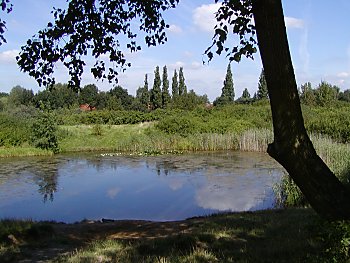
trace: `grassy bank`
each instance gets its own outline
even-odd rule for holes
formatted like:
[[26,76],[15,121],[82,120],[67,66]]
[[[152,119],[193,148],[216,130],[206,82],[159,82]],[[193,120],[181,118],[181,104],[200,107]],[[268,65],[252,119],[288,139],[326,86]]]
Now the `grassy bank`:
[[[22,227],[18,222],[11,228],[8,223],[0,222],[1,243],[0,256],[2,262],[11,261],[28,260],[37,261],[45,259],[51,262],[194,262],[325,262],[328,256],[325,252],[332,244],[326,242],[324,238],[327,234],[322,231],[322,222],[310,209],[287,209],[217,215],[204,218],[197,218],[175,222],[118,221],[103,223],[82,223],[73,225],[33,223],[24,222]],[[12,239],[5,238],[12,233]],[[1,231],[7,225],[6,231]]]
[[53,152],[51,151],[41,149],[33,147],[27,146],[16,146],[18,147],[13,146],[11,147],[0,147],[0,158],[9,157],[15,157],[34,156],[44,156],[53,155]]
[[180,151],[192,151],[225,150],[231,150],[238,149],[238,135],[232,133],[222,134],[211,133],[195,134],[191,134],[187,136],[181,136],[177,134],[168,134],[154,128],[154,123],[144,123],[132,125],[90,125],[68,126],[60,126],[60,133],[64,136],[60,143],[60,147],[63,152],[86,151],[102,151],[135,152],[166,152],[175,150]]

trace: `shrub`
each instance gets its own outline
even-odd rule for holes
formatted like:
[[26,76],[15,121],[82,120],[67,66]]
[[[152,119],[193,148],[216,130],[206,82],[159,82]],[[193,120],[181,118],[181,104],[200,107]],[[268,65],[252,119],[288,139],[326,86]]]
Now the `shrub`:
[[328,262],[350,262],[350,221],[338,221],[332,222],[322,221],[319,225],[319,231],[321,234],[321,240],[325,243],[324,257],[319,261]]
[[25,120],[21,118],[14,117],[14,116],[3,113],[1,114],[0,115],[0,146],[19,146],[29,140],[28,130],[29,126],[29,120]]
[[33,146],[39,148],[52,151],[57,154],[59,151],[58,143],[57,128],[54,115],[48,112],[42,112],[38,117],[33,123],[31,129],[31,142]]

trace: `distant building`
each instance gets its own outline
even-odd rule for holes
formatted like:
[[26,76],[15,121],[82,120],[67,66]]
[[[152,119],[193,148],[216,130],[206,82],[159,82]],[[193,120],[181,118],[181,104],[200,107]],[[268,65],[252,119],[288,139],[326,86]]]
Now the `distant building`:
[[96,110],[96,107],[92,106],[88,104],[82,104],[79,106],[80,110],[85,111],[91,111]]

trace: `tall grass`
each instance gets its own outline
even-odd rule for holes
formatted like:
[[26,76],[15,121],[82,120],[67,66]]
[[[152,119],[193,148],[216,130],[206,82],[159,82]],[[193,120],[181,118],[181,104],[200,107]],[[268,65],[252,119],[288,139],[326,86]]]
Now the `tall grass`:
[[311,139],[314,145],[316,150],[319,155],[335,174],[337,177],[345,183],[349,183],[350,159],[350,145],[348,144],[339,143],[332,139],[326,136],[316,135],[310,135]]
[[[337,177],[344,184],[349,187],[350,181],[350,145],[340,143],[329,137],[320,135],[311,134],[310,137],[317,153]],[[281,182],[275,186],[275,191],[277,195],[277,204],[285,207],[302,206],[308,205],[304,196],[298,187],[290,177],[287,173],[282,178]]]
[[273,133],[271,130],[262,128],[263,129],[250,129],[248,130],[243,132],[239,137],[238,145],[238,149],[242,151],[264,152],[268,151],[267,150],[267,145],[273,141]]
[[60,143],[60,147],[63,152],[82,151],[107,151],[130,152],[167,152],[176,150],[181,151],[205,151],[228,150],[257,151],[262,152],[266,151],[267,143],[272,141],[272,132],[267,129],[250,129],[240,134],[236,133],[197,133],[184,136],[177,134],[169,134],[155,129],[153,122],[133,125],[99,125],[99,131],[97,135],[96,131],[96,127],[90,125],[68,126],[61,126],[60,134],[64,134]]
[[33,147],[27,146],[20,146],[18,147],[0,147],[0,158],[9,157],[15,157],[34,156],[44,156],[53,155],[53,152],[48,150],[45,150]]

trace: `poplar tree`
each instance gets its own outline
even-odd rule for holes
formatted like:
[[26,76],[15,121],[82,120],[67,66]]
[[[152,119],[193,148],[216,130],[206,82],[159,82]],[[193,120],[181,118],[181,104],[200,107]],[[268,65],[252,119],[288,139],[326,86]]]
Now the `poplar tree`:
[[267,84],[266,82],[264,69],[262,69],[259,79],[258,85],[257,98],[258,99],[268,99],[268,93]]
[[180,97],[182,95],[183,95],[187,93],[187,88],[185,82],[185,80],[183,72],[183,67],[180,67],[179,74],[179,84],[178,88]]
[[148,86],[148,76],[149,75],[145,74],[144,86],[138,88],[136,96],[139,100],[142,105],[146,107],[144,108],[148,108],[150,101],[150,94]]
[[171,98],[169,92],[169,82],[168,78],[167,67],[165,66],[163,67],[162,84],[162,105],[165,109],[170,102]]
[[159,66],[157,66],[155,70],[155,75],[154,80],[153,87],[151,91],[151,96],[150,98],[153,109],[161,108],[162,106],[162,98],[161,85],[161,81],[159,69]]
[[174,74],[172,78],[172,96],[173,102],[178,97],[179,93],[179,92],[178,75],[176,69],[174,70]]
[[233,102],[235,97],[233,80],[231,68],[230,63],[227,68],[226,77],[225,75],[224,85],[222,89],[222,93],[221,96],[225,102]]
[[242,97],[241,98],[245,100],[250,99],[251,96],[247,88],[245,88],[242,94]]

